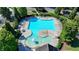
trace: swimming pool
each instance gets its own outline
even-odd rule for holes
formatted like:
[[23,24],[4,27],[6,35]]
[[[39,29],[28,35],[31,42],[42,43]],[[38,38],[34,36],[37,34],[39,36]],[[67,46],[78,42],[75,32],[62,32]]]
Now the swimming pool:
[[[29,28],[28,29],[32,31],[32,35],[28,38],[27,38],[26,42],[29,46],[33,47],[31,46],[38,46],[42,44],[43,43],[47,43],[51,42],[52,38],[50,37],[43,38],[39,37],[38,33],[40,32],[38,31],[45,30],[50,30],[55,31],[56,30],[55,21],[53,19],[45,20],[44,20],[40,18],[32,17],[30,18],[29,19],[29,23],[30,21]],[[34,42],[35,40],[36,42],[37,43]],[[27,31],[27,28],[26,29]],[[38,43],[39,43],[39,44],[38,45]]]
[[[42,30],[51,30],[55,31],[56,30],[55,23],[53,19],[47,20],[43,20],[39,18],[33,18],[29,19],[30,21],[29,28],[33,33],[32,37],[33,36],[34,37],[38,36],[38,32]],[[36,21],[33,21],[34,20]]]

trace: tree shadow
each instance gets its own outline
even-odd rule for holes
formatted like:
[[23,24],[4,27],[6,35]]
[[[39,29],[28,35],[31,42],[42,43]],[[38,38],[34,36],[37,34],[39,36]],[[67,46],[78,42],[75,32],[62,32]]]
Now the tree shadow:
[[71,44],[72,47],[79,47],[79,40],[77,39],[76,39],[72,41]]
[[36,17],[31,17],[27,18],[29,20],[27,21],[34,22],[35,22],[39,19]]
[[59,51],[59,49],[55,47],[48,44],[49,50],[50,51]]

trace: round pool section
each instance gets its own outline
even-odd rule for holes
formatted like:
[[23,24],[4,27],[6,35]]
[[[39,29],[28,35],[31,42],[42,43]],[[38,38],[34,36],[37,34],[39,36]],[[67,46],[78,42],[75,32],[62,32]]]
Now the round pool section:
[[[29,23],[29,28],[28,29],[32,31],[32,35],[31,36],[27,38],[26,42],[28,46],[32,47],[37,46],[39,46],[44,43],[48,43],[51,42],[52,38],[50,37],[43,38],[39,37],[38,33],[40,32],[38,31],[45,30],[50,30],[55,31],[56,30],[55,21],[52,19],[47,20],[49,19],[45,20],[42,20],[44,19],[34,17],[30,17],[29,19],[30,25]],[[26,29],[27,31],[27,28]]]

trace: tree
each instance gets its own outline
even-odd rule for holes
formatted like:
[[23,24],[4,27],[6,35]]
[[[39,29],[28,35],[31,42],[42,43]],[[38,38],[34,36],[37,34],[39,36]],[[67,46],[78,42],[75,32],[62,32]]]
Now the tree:
[[74,40],[76,33],[77,35],[78,30],[77,26],[78,27],[77,21],[73,20],[66,19],[68,20],[64,20],[63,29],[62,34],[61,32],[60,39],[63,41],[70,42]]
[[14,35],[16,35],[16,33],[12,27],[7,21],[4,26],[4,28],[8,31],[9,31]]
[[62,7],[56,7],[55,10],[55,12],[58,16],[60,14]]
[[47,12],[44,7],[35,7],[35,9],[39,12],[44,12],[42,13]]
[[76,17],[77,7],[75,7],[69,15],[70,20],[71,19],[74,19],[75,15]]
[[79,16],[75,16],[75,19],[73,20],[77,21],[78,27],[79,25]]
[[75,16],[75,19],[73,20],[77,21],[78,27],[77,25],[78,31],[79,33],[79,16]]
[[5,51],[16,51],[17,49],[17,44],[15,36],[10,32],[8,31],[4,28],[3,27],[0,31],[0,50]]
[[11,20],[11,14],[12,12],[6,7],[0,7],[0,14],[8,20],[11,21],[10,18]]
[[27,9],[24,7],[18,7],[16,8],[20,16],[23,17],[27,16]]
[[15,7],[13,8],[16,19],[18,19],[19,22],[21,17],[20,15],[16,8]]
[[19,38],[21,34],[20,35],[20,31],[15,31],[13,27],[12,29],[12,26],[8,23],[6,22],[4,26],[2,27],[4,28],[8,31],[12,33],[15,37],[16,38],[18,39]]

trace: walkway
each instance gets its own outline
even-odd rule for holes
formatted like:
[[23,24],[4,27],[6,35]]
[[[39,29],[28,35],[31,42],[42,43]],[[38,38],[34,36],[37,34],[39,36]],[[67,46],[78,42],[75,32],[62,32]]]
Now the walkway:
[[62,47],[60,51],[65,51],[65,47],[67,46],[67,43],[64,42]]

